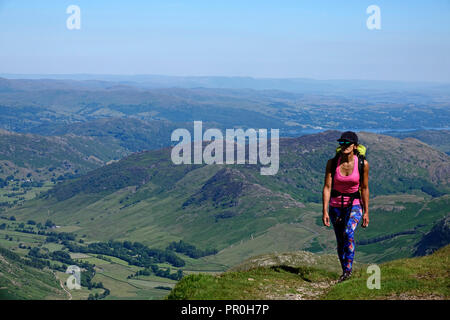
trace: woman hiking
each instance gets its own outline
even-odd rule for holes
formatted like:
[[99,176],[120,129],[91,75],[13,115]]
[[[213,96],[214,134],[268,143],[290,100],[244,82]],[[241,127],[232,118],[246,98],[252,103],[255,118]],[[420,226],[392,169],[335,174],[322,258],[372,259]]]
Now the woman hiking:
[[355,132],[348,131],[343,133],[338,140],[340,148],[338,147],[336,157],[327,161],[326,171],[323,192],[323,215],[322,220],[324,225],[329,227],[331,221],[336,236],[337,244],[337,251],[343,272],[338,282],[347,280],[351,276],[355,250],[354,231],[362,217],[362,227],[367,227],[369,223],[369,190],[368,186],[369,166],[363,155],[359,155],[358,146],[358,137]]

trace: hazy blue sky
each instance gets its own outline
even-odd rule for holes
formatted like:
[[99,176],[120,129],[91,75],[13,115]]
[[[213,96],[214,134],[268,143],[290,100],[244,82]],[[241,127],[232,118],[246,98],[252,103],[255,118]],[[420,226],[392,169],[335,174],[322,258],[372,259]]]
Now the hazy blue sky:
[[[450,81],[450,0],[413,1],[391,0],[293,1],[197,0],[125,1],[82,0],[0,1],[0,73],[69,73],[203,75],[272,77],[304,77],[320,79],[358,79]],[[81,8],[81,30],[67,30],[66,25],[67,15],[66,8],[73,3]],[[368,30],[366,8],[373,3],[381,8],[381,30]]]

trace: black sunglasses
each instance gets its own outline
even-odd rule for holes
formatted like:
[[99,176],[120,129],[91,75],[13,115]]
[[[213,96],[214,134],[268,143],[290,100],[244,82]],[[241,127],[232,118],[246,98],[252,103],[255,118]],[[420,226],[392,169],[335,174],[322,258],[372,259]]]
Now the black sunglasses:
[[353,142],[347,141],[339,141],[339,145],[344,146],[348,146],[352,144],[353,144]]

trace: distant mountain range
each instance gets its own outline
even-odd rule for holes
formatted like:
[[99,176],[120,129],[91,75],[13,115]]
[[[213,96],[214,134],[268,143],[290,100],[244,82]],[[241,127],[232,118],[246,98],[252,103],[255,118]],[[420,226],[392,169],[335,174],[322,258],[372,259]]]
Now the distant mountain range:
[[0,77],[11,79],[45,80],[49,83],[57,83],[53,80],[62,80],[67,82],[84,81],[89,82],[93,85],[99,87],[107,87],[109,82],[118,85],[124,85],[136,86],[144,88],[167,88],[171,87],[186,88],[213,88],[244,89],[267,90],[279,90],[300,93],[322,93],[326,92],[334,94],[337,93],[344,94],[372,93],[380,91],[404,91],[424,92],[432,90],[446,92],[450,89],[450,83],[422,82],[390,81],[366,80],[318,80],[306,78],[265,78],[243,77],[208,76],[177,76],[155,75],[129,75],[73,74],[0,74]]
[[[52,80],[0,79],[0,128],[10,131],[29,133],[44,134],[50,126],[90,121],[105,118],[132,118],[148,121],[166,121],[178,124],[200,120],[210,123],[213,127],[226,128],[240,127],[247,128],[279,128],[282,136],[294,136],[329,129],[399,130],[423,128],[446,128],[450,122],[450,109],[447,102],[449,97],[444,85],[424,85],[421,90],[405,89],[406,84],[387,90],[375,90],[368,94],[365,90],[356,88],[345,93],[329,90],[324,86],[317,92],[302,93],[271,89],[257,90],[253,88],[215,87],[143,87],[135,83],[126,84],[99,80]],[[377,82],[373,83],[364,84],[367,88],[377,88]],[[298,87],[302,87],[301,80]]]

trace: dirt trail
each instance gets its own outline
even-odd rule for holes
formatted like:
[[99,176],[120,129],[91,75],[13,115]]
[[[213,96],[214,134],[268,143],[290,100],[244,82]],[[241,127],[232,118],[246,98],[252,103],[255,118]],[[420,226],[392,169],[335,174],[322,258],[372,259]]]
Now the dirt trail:
[[72,300],[72,297],[71,293],[67,290],[66,289],[63,284],[62,280],[59,280],[61,288],[68,294],[69,298],[69,300]]
[[63,282],[62,280],[58,278],[57,274],[54,271],[54,275],[57,280],[59,280],[60,285],[62,289],[66,292],[69,298],[69,300],[72,300],[72,296],[70,292],[64,287]]
[[269,286],[264,289],[270,289],[270,293],[266,294],[265,298],[272,300],[314,300],[318,299],[329,290],[333,286],[338,282],[336,281],[320,281],[322,282],[305,283],[295,288],[295,293],[286,293],[286,287]]

